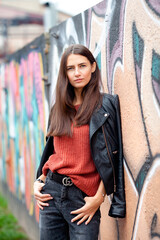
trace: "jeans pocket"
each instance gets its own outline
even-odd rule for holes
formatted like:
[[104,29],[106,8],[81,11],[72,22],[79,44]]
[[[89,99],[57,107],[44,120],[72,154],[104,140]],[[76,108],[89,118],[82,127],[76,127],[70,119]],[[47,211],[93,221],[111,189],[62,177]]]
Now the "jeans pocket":
[[45,181],[45,185],[43,186],[41,191],[45,190],[45,189],[49,183],[50,182],[50,178],[47,176]]
[[81,203],[82,204],[84,205],[85,203],[85,199],[84,198],[88,196],[87,194],[78,188],[79,192],[78,190],[78,196],[77,194],[78,199]]
[[83,199],[88,196],[86,193],[81,190],[81,192]]

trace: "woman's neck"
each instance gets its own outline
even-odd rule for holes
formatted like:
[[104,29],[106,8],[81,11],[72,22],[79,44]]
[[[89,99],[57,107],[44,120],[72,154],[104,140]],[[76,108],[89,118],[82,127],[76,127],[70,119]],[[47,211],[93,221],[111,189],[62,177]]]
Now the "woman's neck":
[[81,105],[83,100],[82,97],[81,92],[83,92],[79,90],[78,92],[78,89],[76,89],[75,92],[75,98],[73,102],[74,105]]

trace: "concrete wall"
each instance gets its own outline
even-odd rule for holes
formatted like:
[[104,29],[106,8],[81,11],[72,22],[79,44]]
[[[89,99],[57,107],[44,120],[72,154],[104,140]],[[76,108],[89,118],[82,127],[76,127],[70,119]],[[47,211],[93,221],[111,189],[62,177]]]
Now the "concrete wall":
[[[101,207],[102,213],[100,235],[100,240],[125,240],[134,239],[147,240],[160,238],[160,206],[159,202],[160,196],[160,149],[159,145],[160,133],[160,12],[160,2],[155,0],[104,0],[99,4],[51,29],[50,34],[50,56],[49,67],[50,95],[49,102],[54,101],[54,93],[60,60],[63,50],[72,43],[81,43],[90,48],[96,58],[101,70],[105,91],[113,94],[117,93],[120,97],[124,151],[125,186],[126,190],[127,214],[125,219],[113,219],[108,216],[108,212],[110,203],[107,197]],[[31,214],[38,222],[38,211],[34,204],[32,196],[32,186],[36,167],[37,167],[44,144],[44,138],[48,113],[48,99],[44,92],[44,82],[39,80],[43,75],[41,66],[43,56],[40,51],[30,51],[26,58],[17,64],[13,61],[1,66],[1,91],[0,100],[1,126],[3,126],[1,133],[2,145],[0,151],[1,164],[0,175],[3,181],[7,183],[10,192],[23,202],[28,214]],[[35,78],[30,77],[32,71],[35,75]],[[22,75],[20,68],[24,71]],[[28,69],[27,73],[23,69]]]

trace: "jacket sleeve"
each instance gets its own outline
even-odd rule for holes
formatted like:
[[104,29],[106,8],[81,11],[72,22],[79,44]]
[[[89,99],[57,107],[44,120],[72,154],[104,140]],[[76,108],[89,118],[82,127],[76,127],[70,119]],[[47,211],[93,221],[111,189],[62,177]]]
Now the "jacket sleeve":
[[53,155],[54,150],[53,141],[53,137],[51,136],[49,137],[48,137],[45,147],[43,151],[39,167],[37,171],[36,178],[38,178],[42,173],[42,169],[44,165],[50,156],[52,153]]
[[120,111],[120,107],[118,95],[115,95],[115,102],[116,116],[116,120],[118,136],[118,141],[119,149],[116,163],[115,164],[116,182],[116,189],[113,195],[112,203],[109,212],[109,216],[114,217],[124,218],[126,213],[125,191],[124,188],[124,178],[123,159],[123,148],[122,141],[121,124]]
[[[46,144],[42,154],[40,164],[37,171],[36,176],[37,179],[42,173],[42,169],[44,165],[47,161],[51,154],[53,154],[54,150],[53,137],[51,136],[47,137],[46,138]],[[54,106],[55,105],[53,105],[50,111],[48,122],[48,126],[47,129],[49,129],[51,119],[52,113]]]

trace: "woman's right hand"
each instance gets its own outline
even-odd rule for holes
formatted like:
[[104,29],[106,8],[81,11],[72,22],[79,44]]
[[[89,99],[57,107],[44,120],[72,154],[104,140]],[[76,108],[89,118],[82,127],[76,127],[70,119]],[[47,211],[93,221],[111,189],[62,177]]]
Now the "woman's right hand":
[[37,204],[42,211],[44,206],[48,206],[50,205],[46,202],[48,201],[54,198],[49,194],[42,194],[41,191],[44,185],[45,185],[44,183],[40,183],[40,182],[36,180],[34,183],[34,188],[33,186],[34,190],[34,196],[37,202]]

